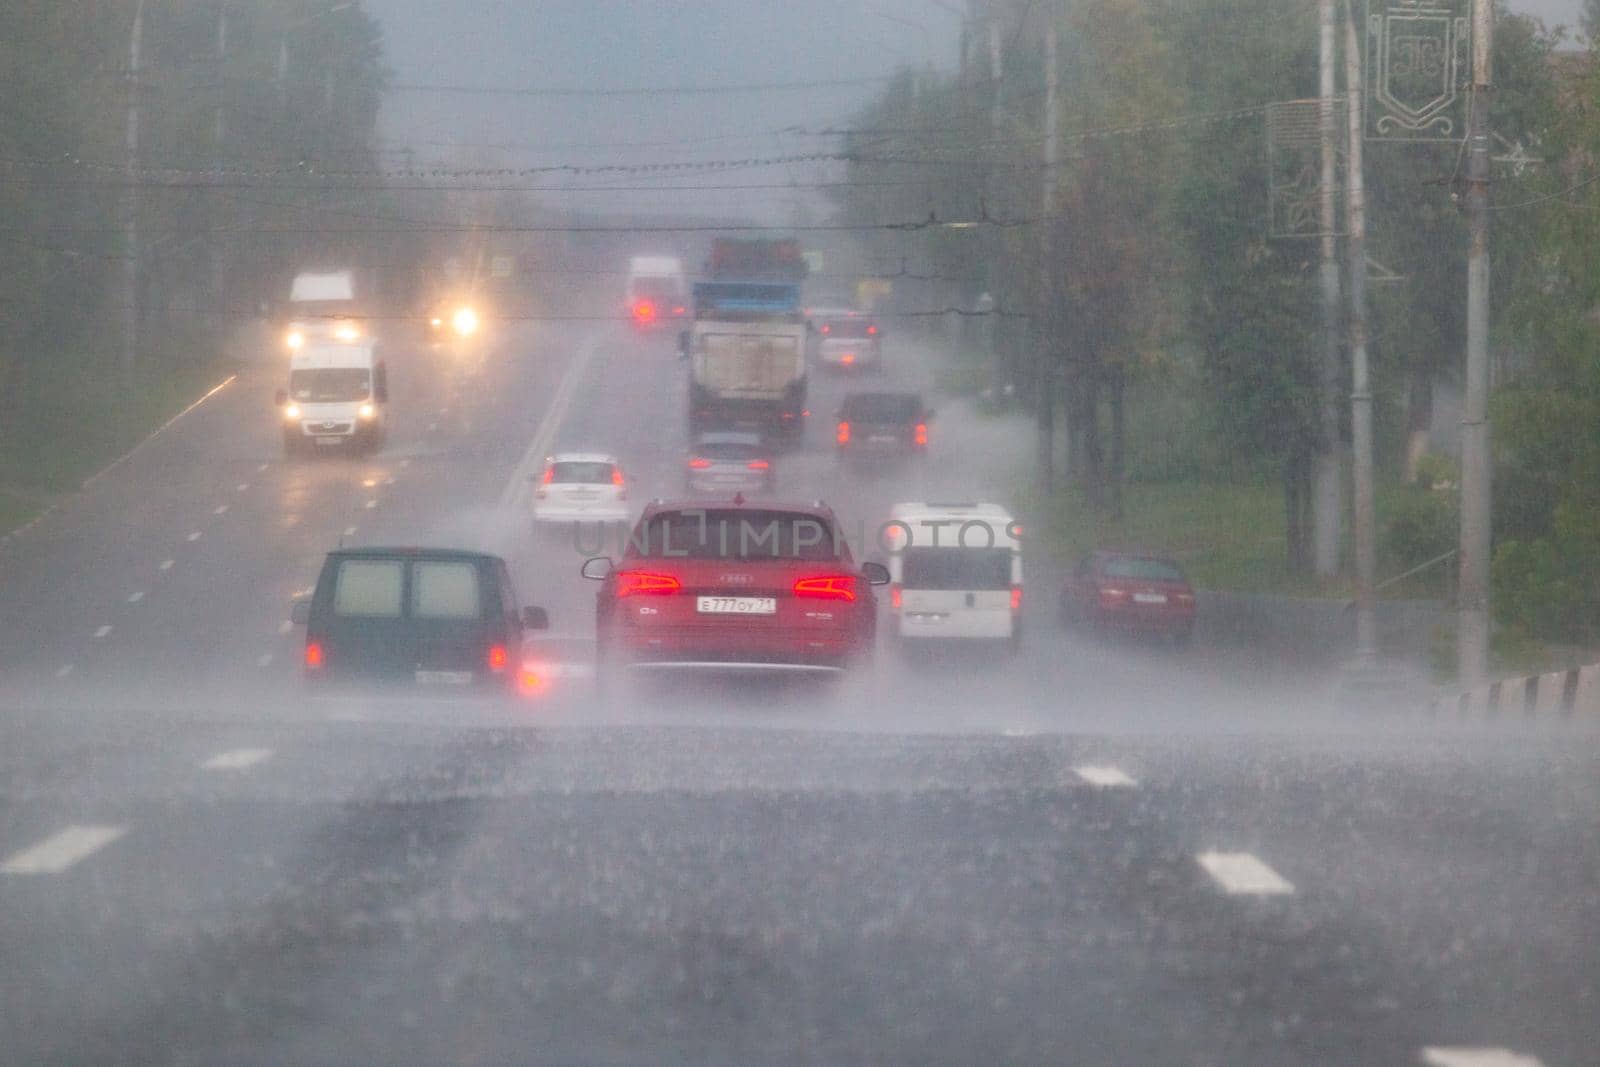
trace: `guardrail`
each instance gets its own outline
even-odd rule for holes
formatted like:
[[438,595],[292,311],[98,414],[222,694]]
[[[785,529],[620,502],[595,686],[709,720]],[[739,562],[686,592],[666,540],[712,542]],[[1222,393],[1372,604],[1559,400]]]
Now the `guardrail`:
[[1455,713],[1464,718],[1508,718],[1580,720],[1600,722],[1600,663],[1567,670],[1500,680],[1457,695],[1435,699],[1430,709],[1433,714]]

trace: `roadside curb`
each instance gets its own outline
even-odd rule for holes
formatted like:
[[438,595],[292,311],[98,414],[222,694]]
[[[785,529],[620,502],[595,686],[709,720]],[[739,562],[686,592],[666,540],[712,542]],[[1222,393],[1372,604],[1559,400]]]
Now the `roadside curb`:
[[1465,720],[1529,720],[1580,721],[1600,724],[1600,664],[1535,675],[1502,679],[1466,692],[1436,697],[1428,707],[1429,714],[1435,716],[1453,715]]

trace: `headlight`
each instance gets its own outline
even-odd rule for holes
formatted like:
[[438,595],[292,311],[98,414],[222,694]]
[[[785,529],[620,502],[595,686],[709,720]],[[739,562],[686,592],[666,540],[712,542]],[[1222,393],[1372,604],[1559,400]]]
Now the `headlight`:
[[304,345],[304,337],[301,331],[295,329],[289,331],[284,339],[287,347],[292,350],[298,350]]
[[356,325],[348,323],[341,323],[335,329],[335,336],[337,340],[348,342],[358,339],[360,335],[359,329]]
[[430,320],[430,325],[434,327],[439,327],[443,325],[443,319],[439,317],[432,317]]
[[290,420],[297,419],[301,416],[301,410],[297,404],[292,402],[285,405],[283,413],[285,418]]
[[358,417],[364,420],[369,420],[375,417],[376,409],[374,405],[370,402],[361,404],[358,410]]
[[478,315],[475,310],[469,307],[462,307],[455,312],[452,319],[453,328],[459,335],[465,337],[470,336],[478,330],[480,324]]

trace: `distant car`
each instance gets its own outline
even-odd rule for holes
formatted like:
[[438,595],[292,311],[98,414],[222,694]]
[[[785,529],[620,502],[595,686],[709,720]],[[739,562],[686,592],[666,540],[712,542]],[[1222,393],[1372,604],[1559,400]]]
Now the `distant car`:
[[553,455],[547,459],[534,492],[533,515],[536,523],[579,522],[617,523],[627,521],[631,516],[627,501],[626,480],[618,458],[610,454],[590,452],[570,452]]
[[843,369],[882,370],[881,332],[878,323],[871,317],[859,312],[826,310],[812,315],[810,320],[815,332],[813,336],[815,358],[820,366]]
[[692,495],[714,495],[730,497],[735,493],[770,494],[776,485],[776,452],[760,434],[724,431],[699,433],[692,442],[685,473],[686,491]]
[[1087,624],[1099,630],[1158,635],[1186,645],[1192,638],[1195,616],[1195,593],[1181,567],[1171,559],[1153,554],[1100,550],[1082,559],[1065,583],[1061,594],[1060,611],[1064,624]]
[[519,692],[523,697],[543,701],[577,698],[591,692],[595,682],[595,643],[592,635],[552,634],[539,634],[525,639],[517,682]]
[[430,548],[363,548],[336,550],[327,556],[311,598],[293,604],[293,620],[306,626],[303,665],[306,681],[318,687],[396,685],[444,692],[515,695],[524,633],[546,629],[549,622],[543,608],[519,606],[505,561],[496,556],[465,550]]
[[873,587],[889,582],[888,569],[879,563],[856,563],[832,510],[824,505],[730,504],[722,500],[690,500],[647,505],[620,560],[598,557],[585,561],[583,576],[603,583],[597,595],[596,634],[601,681],[617,672],[642,668],[666,669],[837,672],[871,653],[876,639],[877,599]]
[[916,455],[924,454],[928,446],[928,425],[934,414],[925,407],[920,395],[906,392],[867,392],[847,395],[837,414],[835,437],[837,452],[841,458],[849,458]]

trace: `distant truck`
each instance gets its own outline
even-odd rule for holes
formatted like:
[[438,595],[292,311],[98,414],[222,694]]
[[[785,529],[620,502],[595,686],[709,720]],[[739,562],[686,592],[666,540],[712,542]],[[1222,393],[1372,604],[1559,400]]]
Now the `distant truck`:
[[685,273],[681,260],[674,256],[632,256],[629,265],[626,300],[628,315],[636,328],[647,329],[687,318],[689,297]]
[[693,286],[693,325],[680,335],[680,352],[690,362],[689,425],[691,433],[725,430],[753,429],[775,440],[794,441],[803,435],[807,386],[807,327],[801,303],[801,286],[807,267],[798,242],[792,239],[715,240],[705,274],[711,279]]
[[354,341],[363,335],[363,315],[355,273],[349,270],[303,272],[296,275],[291,284],[287,306],[284,339],[285,346],[293,353],[314,340]]

